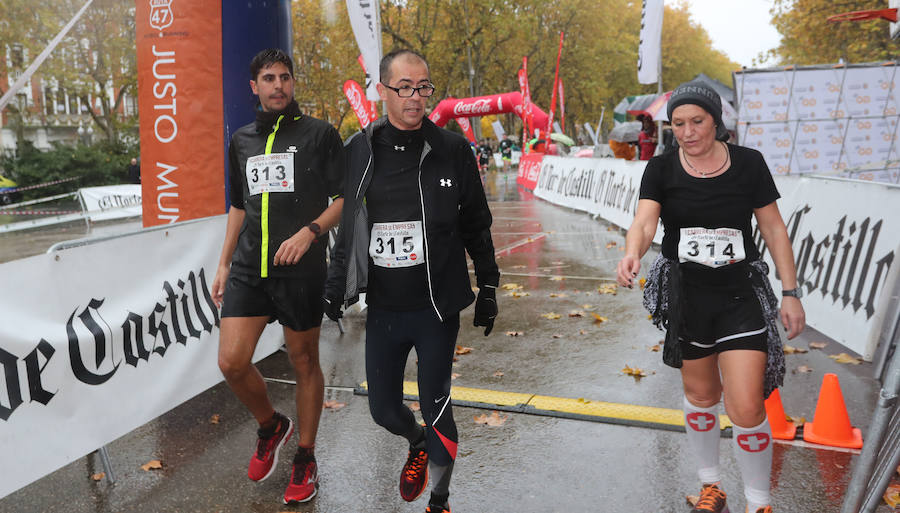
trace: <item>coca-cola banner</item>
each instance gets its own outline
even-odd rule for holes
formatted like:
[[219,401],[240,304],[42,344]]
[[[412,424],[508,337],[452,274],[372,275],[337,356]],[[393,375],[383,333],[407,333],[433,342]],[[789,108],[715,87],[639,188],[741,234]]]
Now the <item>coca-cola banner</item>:
[[[433,110],[429,119],[439,126],[444,126],[452,119],[464,117],[471,117],[514,112],[522,119],[524,115],[521,92],[512,92],[500,94],[462,99],[450,98],[441,101]],[[533,106],[534,122],[539,125],[548,121],[548,115],[534,104]]]
[[[899,273],[891,267],[900,246],[900,186],[822,177],[775,176],[775,181],[781,195],[778,205],[787,227],[794,253],[799,287],[803,290],[808,324],[871,361],[885,321],[884,317],[890,294]],[[541,160],[535,195],[548,201],[598,216],[623,228],[630,227],[637,206],[640,183],[646,163],[611,159],[569,158],[546,156]],[[755,225],[754,239],[770,269],[769,277],[775,291],[782,287],[770,254]],[[663,230],[659,225],[653,242],[661,242]],[[643,264],[649,265],[651,257],[645,257]],[[520,180],[526,166],[520,165]]]
[[534,191],[537,185],[538,179],[541,169],[541,165],[544,155],[543,153],[532,152],[527,154],[522,155],[519,161],[518,166],[517,184],[530,191]]
[[[16,455],[15,464],[0,467],[0,498],[126,434],[223,380],[217,365],[219,312],[209,296],[225,229],[225,215],[136,232],[112,239],[0,264],[0,288],[17,293],[0,295],[0,367],[4,376],[0,386],[0,454]],[[282,343],[281,331],[275,324],[267,329],[254,356],[255,361],[274,352]]]
[[360,85],[355,80],[348,80],[344,83],[343,90],[362,128],[364,128],[377,118],[373,118],[369,107],[370,103],[365,97],[365,93]]
[[469,142],[473,143],[477,143],[474,132],[473,128],[469,120],[465,117],[456,117],[455,120],[459,125],[466,137]]

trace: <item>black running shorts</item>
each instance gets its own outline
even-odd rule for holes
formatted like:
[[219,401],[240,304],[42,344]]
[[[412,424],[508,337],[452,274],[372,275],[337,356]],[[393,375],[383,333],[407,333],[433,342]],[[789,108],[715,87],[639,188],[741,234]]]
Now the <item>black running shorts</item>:
[[754,291],[749,285],[738,288],[707,288],[684,284],[684,299],[683,320],[679,337],[682,342],[683,359],[689,360],[698,359],[728,350],[745,349],[767,352],[767,340],[766,325],[760,305]]
[[270,316],[269,323],[277,320],[284,326],[296,331],[304,331],[321,326],[324,309],[322,300],[324,289],[324,277],[285,278],[279,277],[263,279],[259,277],[232,271],[229,275],[225,289],[221,317],[241,317]]

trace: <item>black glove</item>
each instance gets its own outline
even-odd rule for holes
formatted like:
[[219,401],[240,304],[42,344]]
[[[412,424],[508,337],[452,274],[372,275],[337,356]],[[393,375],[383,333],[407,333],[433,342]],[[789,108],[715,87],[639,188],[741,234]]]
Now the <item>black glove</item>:
[[479,290],[475,305],[475,312],[473,321],[473,325],[477,327],[481,326],[485,327],[484,335],[487,336],[493,328],[494,321],[498,313],[498,308],[496,300],[496,287],[482,286]]
[[341,303],[336,300],[331,300],[327,298],[323,297],[324,312],[327,317],[333,321],[338,321],[342,316]]

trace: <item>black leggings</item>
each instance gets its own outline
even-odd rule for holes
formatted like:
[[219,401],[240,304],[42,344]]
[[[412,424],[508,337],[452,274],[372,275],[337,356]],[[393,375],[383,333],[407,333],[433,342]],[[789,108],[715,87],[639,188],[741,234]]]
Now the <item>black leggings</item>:
[[369,307],[366,328],[366,348],[365,352],[370,411],[374,421],[394,434],[405,437],[412,442],[419,430],[412,412],[403,402],[403,383],[405,367],[410,350],[415,347],[418,360],[417,375],[421,410],[426,424],[426,444],[430,462],[439,465],[449,465],[456,457],[458,437],[450,403],[451,366],[459,327],[459,314],[453,315],[442,323],[432,309],[404,312],[387,311]]

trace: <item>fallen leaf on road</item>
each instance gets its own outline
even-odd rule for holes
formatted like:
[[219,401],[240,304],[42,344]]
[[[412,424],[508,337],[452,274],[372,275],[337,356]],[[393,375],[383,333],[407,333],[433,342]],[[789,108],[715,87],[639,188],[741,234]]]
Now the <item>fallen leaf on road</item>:
[[846,353],[841,353],[837,355],[829,355],[829,358],[834,359],[837,363],[848,364],[852,364],[857,365],[861,363],[861,360]]
[[600,324],[604,322],[608,321],[608,318],[601,316],[597,313],[591,312],[591,314],[594,319],[594,323],[596,324]]
[[892,508],[896,508],[900,507],[900,484],[893,484],[888,486],[883,496],[885,502]]
[[549,279],[552,281],[564,281],[565,279],[565,277],[561,276],[554,276]]
[[548,296],[551,298],[563,298],[567,297],[567,294],[563,293],[552,293]]
[[339,402],[335,400],[326,400],[323,404],[323,409],[338,410],[346,406],[346,403]]
[[98,473],[92,474],[90,478],[94,481],[101,481],[105,476],[105,472],[100,472]]
[[562,315],[552,312],[548,312],[550,313],[545,313],[540,316],[542,317],[552,320],[560,319]]
[[524,335],[524,333],[520,331],[506,331],[505,335],[506,334],[508,336],[516,337]]
[[810,342],[809,344],[809,348],[812,349],[822,349],[827,346],[827,342]]
[[209,421],[212,424],[218,424],[220,420],[220,416],[219,414],[216,414],[212,415]]
[[608,225],[607,231],[616,231],[617,229],[617,227],[610,225],[609,227]]
[[457,373],[451,373],[451,380],[454,380],[461,376],[461,374]]
[[699,496],[695,495],[688,495],[687,494],[686,499],[687,504],[693,507],[696,506],[696,505],[699,500]]
[[646,372],[639,368],[632,368],[627,365],[621,370],[625,374],[634,377],[637,382],[642,378],[647,376]]
[[562,338],[562,335],[560,334],[554,334],[553,333],[552,338],[557,339]]
[[638,282],[639,284],[640,289],[644,290],[647,280],[644,278],[640,278]]
[[519,292],[514,291],[506,293],[505,296],[516,298],[524,297],[526,296],[530,296],[530,293],[524,292]]
[[584,312],[583,311],[573,310],[568,313],[569,318],[582,317],[584,316]]
[[505,373],[499,370],[494,373],[493,374],[494,377],[503,377]]
[[797,426],[803,426],[806,422],[806,421],[805,417],[800,417],[794,418],[788,415],[786,415],[786,421],[792,423]]
[[808,349],[799,348],[784,344],[783,350],[786,355],[793,354],[798,354],[807,353]]
[[506,283],[501,286],[502,289],[507,290],[518,290],[523,288],[523,286],[518,284],[512,283]]
[[598,288],[598,292],[602,294],[613,294],[613,295],[617,294],[617,284],[613,283],[603,284]]
[[456,347],[455,354],[460,355],[462,355],[470,353],[473,349],[474,348],[462,346],[457,345]]
[[587,333],[586,330],[582,329],[580,331],[579,329],[579,334],[584,335]]
[[488,426],[493,427],[501,426],[508,420],[509,416],[505,414],[502,418],[497,411],[492,411],[491,415],[485,414],[474,416],[473,418],[476,424],[484,424]]
[[609,242],[608,244],[607,242],[606,248],[609,249],[617,246],[617,243],[615,242]]
[[410,410],[414,412],[420,411],[421,407],[419,402],[416,401],[409,404],[409,406]]
[[658,352],[661,350],[661,346],[660,344],[656,344],[649,347],[649,348],[651,352]]
[[155,470],[158,469],[162,469],[162,464],[160,460],[151,460],[140,467],[145,471]]
[[806,365],[800,365],[795,371],[795,373],[807,373],[812,372],[812,368]]
[[588,304],[585,304],[581,305],[581,308],[585,310],[590,310],[594,308],[594,305]]

